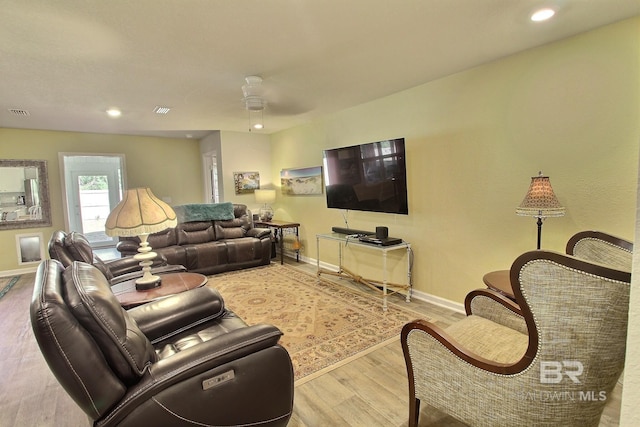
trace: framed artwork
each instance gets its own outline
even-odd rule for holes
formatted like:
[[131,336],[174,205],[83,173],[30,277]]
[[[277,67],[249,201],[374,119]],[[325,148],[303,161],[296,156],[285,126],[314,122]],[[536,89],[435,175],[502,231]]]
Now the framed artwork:
[[260,188],[260,177],[259,172],[233,172],[234,179],[235,193],[237,195],[254,193],[255,190]]
[[315,195],[322,194],[322,166],[294,169],[281,170],[281,186],[282,194],[291,195]]
[[43,233],[20,234],[16,235],[16,246],[18,258],[18,265],[28,264],[39,263],[45,258],[44,250]]

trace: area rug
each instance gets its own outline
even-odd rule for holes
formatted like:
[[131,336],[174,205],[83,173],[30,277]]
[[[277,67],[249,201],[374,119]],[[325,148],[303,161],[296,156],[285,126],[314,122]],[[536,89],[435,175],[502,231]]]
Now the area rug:
[[390,302],[386,312],[382,310],[381,298],[361,293],[284,265],[272,264],[270,266],[216,275],[209,277],[208,285],[217,289],[225,299],[225,305],[251,325],[265,323],[277,326],[284,334],[280,342],[288,351],[292,359],[296,384],[299,385],[394,341],[398,341],[402,326],[408,322],[426,316]]
[[0,298],[4,297],[5,294],[17,283],[21,276],[15,276],[13,277],[0,277]]

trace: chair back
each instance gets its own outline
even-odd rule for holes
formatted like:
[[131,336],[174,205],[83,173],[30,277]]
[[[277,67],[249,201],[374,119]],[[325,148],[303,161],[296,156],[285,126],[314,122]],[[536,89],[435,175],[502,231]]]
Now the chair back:
[[138,381],[156,356],[151,344],[116,299],[107,280],[95,266],[75,261],[66,270],[60,262],[53,260],[46,260],[39,265],[36,275],[34,290],[30,308],[31,322],[35,337],[47,363],[55,376],[66,391],[91,419],[95,420],[102,416],[124,396],[128,386]]
[[[630,285],[631,273],[612,269],[559,253],[540,251],[534,251],[522,255],[512,264],[511,277],[517,301],[521,308],[529,330],[529,346],[522,361],[524,366],[530,363],[522,379],[526,384],[519,383],[520,392],[533,393],[522,398],[540,401],[530,406],[534,412],[544,409],[547,419],[564,421],[598,419],[624,367]],[[539,405],[546,400],[553,399],[553,405]],[[587,400],[591,405],[579,405]]]
[[105,263],[95,254],[89,242],[83,234],[76,232],[67,233],[61,230],[57,230],[52,235],[48,244],[48,251],[51,258],[60,261],[66,269],[75,261],[91,264],[98,268],[108,280],[112,280],[114,276],[113,273]]
[[633,243],[624,239],[599,231],[584,231],[577,233],[568,240],[566,249],[566,253],[581,259],[601,264],[624,271],[631,271],[632,265]]

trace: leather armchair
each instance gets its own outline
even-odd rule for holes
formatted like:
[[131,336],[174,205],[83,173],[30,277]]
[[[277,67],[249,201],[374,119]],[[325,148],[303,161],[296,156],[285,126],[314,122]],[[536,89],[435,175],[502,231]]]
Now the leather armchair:
[[[409,426],[417,426],[421,404],[438,409],[471,426],[598,426],[604,406],[622,371],[624,363],[631,274],[589,262],[564,254],[545,251],[534,251],[523,254],[514,261],[510,270],[516,300],[515,304],[497,293],[488,292],[482,297],[491,299],[491,304],[505,301],[504,311],[489,318],[472,314],[444,329],[427,321],[417,320],[402,327],[401,339],[409,381]],[[526,331],[511,322],[518,315],[514,307],[519,309],[526,326]]]
[[45,260],[38,267],[30,310],[32,327],[39,346],[49,367],[65,390],[89,417],[94,426],[171,426],[220,425],[285,426],[291,416],[293,405],[293,368],[287,351],[277,343],[282,333],[276,327],[268,325],[248,326],[225,306],[222,297],[212,288],[204,287],[181,293],[127,311],[122,308],[111,291],[106,278],[92,265],[75,261],[67,270],[56,260]]
[[[67,233],[61,230],[57,230],[52,235],[48,243],[48,250],[50,258],[61,262],[65,268],[70,266],[75,261],[79,261],[91,264],[95,266],[102,272],[112,285],[128,280],[141,277],[142,273],[139,265],[139,261],[131,257],[120,258],[104,261],[94,253],[86,237],[80,233],[76,232]],[[168,272],[185,271],[184,267],[180,265],[167,265],[167,259],[159,254],[152,266],[152,274],[158,274]]]

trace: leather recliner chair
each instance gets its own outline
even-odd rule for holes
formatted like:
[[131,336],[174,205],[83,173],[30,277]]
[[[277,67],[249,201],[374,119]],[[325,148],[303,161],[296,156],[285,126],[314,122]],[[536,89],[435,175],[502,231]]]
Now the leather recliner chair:
[[208,287],[197,288],[128,310],[122,308],[111,291],[109,283],[95,266],[75,261],[67,270],[56,260],[45,260],[38,266],[30,311],[33,331],[46,361],[61,385],[89,417],[94,426],[168,426],[219,425],[285,426],[290,418],[293,406],[293,370],[291,360],[286,350],[277,343],[282,332],[270,324],[249,326],[226,307],[218,292]]
[[[139,261],[131,257],[127,257],[104,261],[94,253],[87,239],[83,234],[76,232],[67,233],[61,230],[57,230],[52,235],[48,243],[48,250],[50,258],[61,262],[65,268],[70,266],[75,261],[79,261],[91,264],[97,267],[112,285],[143,276],[140,268]],[[158,274],[172,272],[185,271],[186,267],[179,265],[168,265],[165,256],[158,255],[152,265],[152,274]]]

